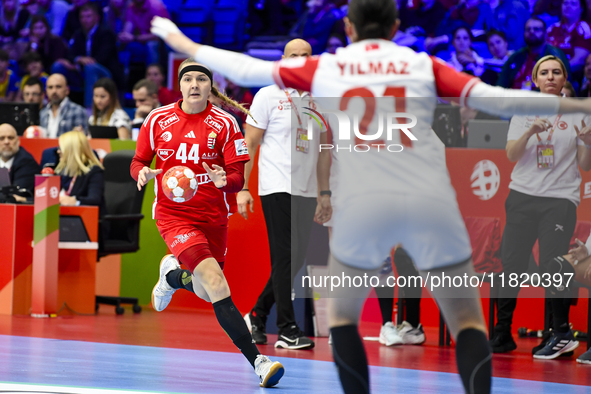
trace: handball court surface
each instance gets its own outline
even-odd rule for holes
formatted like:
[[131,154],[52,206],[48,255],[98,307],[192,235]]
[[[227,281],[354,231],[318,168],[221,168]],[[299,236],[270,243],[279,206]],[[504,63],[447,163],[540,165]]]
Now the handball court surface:
[[[273,347],[276,336],[269,335],[269,345],[259,346],[261,352],[283,363],[287,371],[277,387],[266,389],[258,387],[258,379],[252,369],[219,326],[212,311],[173,309],[158,313],[147,307],[139,314],[134,315],[128,307],[124,316],[115,316],[113,307],[101,306],[99,313],[91,316],[67,315],[49,319],[38,319],[27,316],[0,315],[0,392],[71,393],[120,393],[124,392],[193,393],[337,393],[342,393],[327,338],[316,338],[316,348],[306,351],[281,350]],[[384,347],[375,341],[365,341],[370,367],[372,393],[464,393],[456,371],[454,347],[438,347],[438,329],[426,328],[427,342],[421,346]],[[586,350],[583,342],[572,357],[555,360],[533,360],[530,349],[539,343],[537,338],[517,339],[518,349],[510,354],[495,355],[493,359],[493,393],[591,393],[591,366],[576,363],[575,358]],[[361,335],[377,337],[380,327],[379,323],[362,323]]]

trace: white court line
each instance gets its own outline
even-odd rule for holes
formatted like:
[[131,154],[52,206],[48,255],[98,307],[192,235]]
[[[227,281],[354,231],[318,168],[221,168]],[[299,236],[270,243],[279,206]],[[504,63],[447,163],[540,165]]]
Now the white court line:
[[0,382],[0,393],[5,394],[12,394],[10,393],[19,394],[27,393],[42,394],[63,394],[61,393],[70,394],[137,394],[148,393],[152,394],[158,392],[152,392],[133,390],[128,391],[115,389],[99,389],[82,387],[64,386],[58,386],[35,384],[5,383]]

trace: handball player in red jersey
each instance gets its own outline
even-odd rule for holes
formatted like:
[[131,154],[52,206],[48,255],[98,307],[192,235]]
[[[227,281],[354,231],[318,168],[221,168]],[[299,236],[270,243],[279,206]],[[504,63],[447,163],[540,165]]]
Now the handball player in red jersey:
[[[155,311],[161,311],[167,306],[176,290],[182,288],[192,291],[201,298],[212,303],[219,324],[252,365],[260,379],[260,386],[269,387],[276,385],[284,372],[283,366],[260,354],[242,317],[232,300],[229,287],[222,270],[225,262],[228,217],[235,209],[235,193],[242,189],[244,182],[244,163],[249,160],[248,150],[235,118],[226,112],[212,105],[207,99],[210,93],[230,105],[247,112],[242,106],[222,94],[212,86],[212,72],[189,57],[179,66],[179,77],[182,100],[152,111],[143,123],[138,137],[136,151],[130,170],[140,189],[154,178],[155,198],[152,211],[159,231],[172,253],[164,257],[160,264],[160,277],[152,293],[152,301]],[[195,173],[198,185],[196,195],[184,203],[174,202],[166,197],[162,189],[162,174],[174,166],[185,166]],[[149,167],[156,155],[155,171]],[[179,261],[188,269],[182,270]]]

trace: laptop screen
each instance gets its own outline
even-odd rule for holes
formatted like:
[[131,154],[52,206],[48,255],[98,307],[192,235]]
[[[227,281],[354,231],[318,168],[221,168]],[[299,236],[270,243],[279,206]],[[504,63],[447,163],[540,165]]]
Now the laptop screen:
[[77,216],[60,216],[59,221],[59,242],[89,242],[90,240],[87,232],[81,217]]
[[89,128],[90,135],[94,138],[115,139],[119,139],[117,128],[113,126],[98,126],[90,125]]

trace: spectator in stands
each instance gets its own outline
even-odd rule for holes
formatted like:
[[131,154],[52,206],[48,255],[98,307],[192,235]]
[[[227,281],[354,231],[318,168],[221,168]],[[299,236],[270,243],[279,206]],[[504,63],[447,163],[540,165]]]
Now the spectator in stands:
[[39,78],[35,77],[30,77],[24,82],[22,89],[22,100],[27,103],[35,103],[39,105],[40,109],[42,109],[44,100],[44,84]]
[[150,32],[150,24],[153,17],[158,16],[170,18],[169,14],[165,6],[161,0],[132,0],[128,8],[127,8],[123,30],[118,36],[119,40],[122,44],[127,44],[127,49],[132,53],[132,60],[140,55],[147,64],[159,63],[159,54],[160,40]]
[[497,82],[498,86],[508,88],[532,90],[533,86],[531,75],[535,63],[541,58],[548,55],[552,55],[558,57],[566,67],[568,76],[570,69],[567,58],[562,51],[546,42],[546,25],[544,21],[539,18],[534,16],[529,19],[526,23],[524,37],[526,46],[513,53],[503,66]]
[[5,123],[0,126],[0,168],[8,168],[11,185],[16,186],[23,189],[23,192],[12,196],[16,202],[24,202],[28,200],[32,200],[35,183],[35,174],[39,174],[41,169],[36,161],[30,153],[20,146],[20,141],[15,128],[9,124]]
[[[569,61],[572,72],[576,73],[583,69],[586,57],[591,53],[591,28],[588,23],[584,21],[586,10],[585,0],[562,0],[561,15],[561,20],[548,28],[547,37],[548,43],[562,50]],[[580,80],[576,77],[575,80]]]
[[[591,118],[579,114],[567,115],[558,114],[550,117],[537,117],[515,116],[511,119],[506,146],[507,157],[512,162],[517,162],[511,174],[510,192],[506,202],[506,224],[503,234],[501,253],[503,270],[506,275],[520,274],[526,271],[534,243],[539,240],[539,259],[540,275],[565,272],[565,267],[556,262],[554,257],[566,255],[575,226],[577,206],[580,200],[581,169],[588,172],[591,168],[591,130],[581,122],[591,123]],[[553,335],[547,344],[543,343],[533,349],[534,358],[549,359],[557,357],[562,353],[573,350],[578,344],[570,330],[568,317],[570,304],[570,299],[559,297],[551,299],[553,315]],[[513,350],[517,347],[511,335],[511,326],[520,286],[499,289],[497,309],[497,322],[491,342],[492,352],[501,353]],[[559,58],[554,56],[545,56],[536,63],[532,72],[532,80],[543,93],[559,96],[567,80],[567,69]],[[551,294],[566,290],[549,286],[546,290]]]
[[99,217],[105,213],[104,190],[104,169],[100,162],[93,152],[87,138],[83,133],[76,131],[72,131],[61,135],[59,139],[60,159],[54,173],[62,175],[61,183],[60,204],[64,206],[90,205],[99,207]]
[[[63,28],[61,37],[67,42],[71,41],[70,40],[79,29],[81,29],[80,14],[81,7],[86,4],[90,2],[90,0],[72,0],[73,8],[67,13]],[[103,18],[103,13],[100,9],[100,16],[99,21],[102,22]]]
[[336,22],[342,18],[341,12],[328,0],[308,0],[306,4],[308,8],[302,15],[290,31],[290,36],[303,39],[310,43],[312,47],[313,54],[319,54],[323,52],[326,47],[327,42],[330,35]]
[[127,10],[127,1],[123,0],[109,0],[108,6],[107,6],[105,14],[105,19],[107,27],[111,30],[118,36],[123,30],[125,23],[125,17]]
[[29,78],[34,77],[39,78],[44,85],[47,79],[48,75],[44,70],[41,58],[38,53],[34,52],[26,52],[21,59],[22,68],[24,69],[25,74],[21,80],[19,85],[19,89],[15,101],[22,101],[23,99],[22,93],[24,85]]
[[1,49],[0,50],[0,102],[7,102],[14,101],[18,90],[18,78],[14,72],[9,69],[9,56],[7,52]]
[[495,20],[499,31],[503,32],[508,43],[509,50],[517,50],[525,45],[524,38],[524,28],[527,20],[531,14],[526,3],[520,0],[501,0],[493,11]]
[[462,71],[479,77],[484,71],[484,61],[472,48],[473,37],[471,31],[465,27],[460,27],[455,29],[452,35],[453,38],[452,43],[454,50],[450,53],[449,64],[458,71]]
[[47,79],[46,88],[46,94],[49,102],[45,108],[43,108],[40,114],[40,125],[47,130],[48,138],[56,138],[65,133],[72,130],[84,131],[86,134],[88,121],[86,110],[81,106],[70,101],[68,97],[70,90],[65,76],[61,74],[53,74]]
[[129,139],[131,135],[131,122],[128,115],[121,107],[119,102],[117,88],[114,82],[109,78],[101,78],[94,84],[93,93],[93,97],[92,114],[89,119],[89,125],[110,126],[116,127],[120,140]]
[[81,27],[74,35],[69,46],[68,60],[62,60],[57,67],[53,67],[52,72],[65,72],[69,80],[80,82],[81,73],[77,70],[82,67],[83,75],[83,83],[76,83],[78,87],[84,86],[84,100],[85,106],[90,107],[92,103],[93,87],[95,82],[102,77],[111,77],[119,86],[123,86],[124,77],[118,55],[116,37],[114,33],[99,23],[101,13],[97,3],[92,2],[82,5],[79,10]]
[[158,97],[158,86],[153,82],[146,79],[142,79],[135,84],[132,90],[133,98],[135,100],[136,110],[132,124],[132,139],[137,140],[137,134],[144,120],[151,111],[161,106]]
[[67,14],[70,9],[70,5],[64,0],[35,0],[34,4],[37,6],[36,12],[32,12],[31,8],[29,8],[32,14],[44,16],[51,27],[51,33],[56,36],[61,37]]
[[68,48],[62,39],[52,33],[50,25],[47,19],[42,15],[34,15],[31,19],[29,41],[25,51],[33,51],[38,53],[41,57],[44,69],[47,70],[51,70],[53,64],[60,59],[66,59],[68,54]]
[[589,55],[588,55],[585,62],[584,71],[584,78],[581,86],[580,95],[582,97],[591,97],[591,54]]
[[27,24],[29,22],[30,14],[25,8],[20,6],[18,0],[2,0],[1,3],[2,6],[0,10],[0,47],[9,44],[13,44],[20,38],[26,37],[28,33]]
[[508,42],[504,33],[496,30],[492,30],[487,33],[487,43],[489,51],[493,57],[484,60],[485,70],[481,77],[482,81],[492,85],[496,85],[502,67],[509,57],[514,52],[508,50]]
[[451,35],[459,26],[467,27],[472,30],[478,30],[483,33],[492,29],[496,29],[496,21],[489,5],[479,0],[466,0],[451,8],[440,23],[437,29],[436,36],[447,35]]
[[564,86],[561,91],[561,94],[565,97],[577,97],[576,91],[575,90],[572,84],[568,81],[567,80]]
[[183,95],[179,92],[176,92],[166,87],[166,78],[163,71],[162,67],[158,64],[150,64],[147,69],[145,78],[150,81],[154,82],[159,88],[158,92],[158,96],[159,102],[163,105],[167,105],[175,102],[181,99]]

